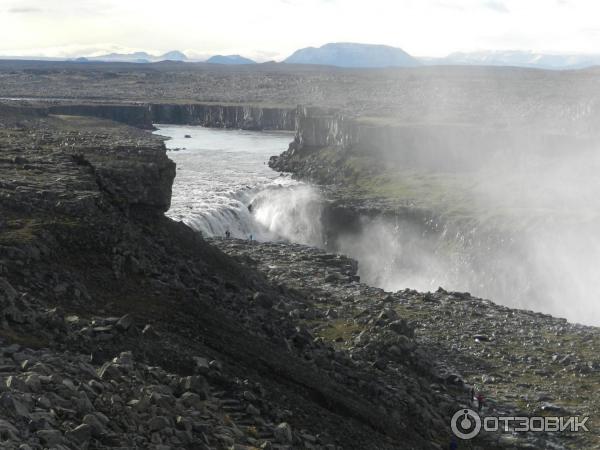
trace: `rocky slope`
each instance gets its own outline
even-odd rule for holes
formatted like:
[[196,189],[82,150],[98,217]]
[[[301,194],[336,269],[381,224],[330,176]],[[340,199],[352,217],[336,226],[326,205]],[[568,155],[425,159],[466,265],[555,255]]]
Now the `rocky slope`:
[[[430,385],[437,379],[429,357],[417,351],[396,355],[404,382],[401,386],[369,361],[316,337],[303,321],[289,310],[313,302],[284,284],[271,281],[260,272],[221,253],[184,225],[165,218],[174,171],[161,141],[147,133],[103,120],[74,116],[46,116],[44,112],[2,106],[0,110],[0,209],[1,384],[0,443],[4,448],[38,449],[131,448],[169,449],[196,448],[439,448],[449,441],[448,416],[456,397],[464,396],[463,387],[450,384],[442,394]],[[410,342],[410,329],[387,332],[388,344]]]
[[[451,409],[457,402],[465,407],[472,407],[468,393],[469,386],[474,386],[488,398],[482,414],[492,416],[569,415],[590,416],[590,424],[597,421],[600,404],[594,393],[600,381],[600,361],[596,351],[600,341],[600,329],[568,323],[564,320],[531,311],[512,309],[463,293],[440,290],[433,293],[421,293],[411,290],[388,292],[359,283],[356,261],[305,246],[281,243],[261,243],[233,240],[216,240],[210,242],[247,265],[258,268],[273,282],[285,285],[303,300],[285,306],[288,311],[317,338],[332,345],[335,351],[347,351],[358,370],[373,371],[387,382],[386,388],[397,394],[404,391],[419,390],[406,369],[414,364],[421,365],[426,361],[434,377],[430,386],[439,397],[435,401],[438,410]],[[600,443],[599,431],[590,425],[590,433],[489,433],[485,435],[484,449],[495,445],[508,448],[596,448]],[[315,360],[316,364],[336,373],[330,362],[319,353]],[[429,404],[433,401],[421,392],[418,396]],[[384,397],[392,399],[394,394],[388,393]],[[419,409],[423,404],[410,407]]]

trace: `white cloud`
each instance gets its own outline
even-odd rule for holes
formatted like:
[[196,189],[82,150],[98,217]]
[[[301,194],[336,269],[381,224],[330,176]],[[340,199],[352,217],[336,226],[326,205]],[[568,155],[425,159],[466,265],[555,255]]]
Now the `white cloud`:
[[503,2],[495,0],[489,0],[484,2],[485,7],[500,13],[507,13],[510,11],[507,7]]
[[481,49],[528,49],[536,51],[573,52],[596,52],[600,47],[600,35],[589,31],[597,29],[596,19],[600,14],[600,3],[594,0],[401,0],[393,2],[386,0],[267,0],[232,0],[226,1],[170,0],[167,4],[162,0],[53,0],[3,0],[0,9],[0,54],[42,52],[47,55],[90,49],[101,51],[108,47],[128,48],[158,53],[176,49],[185,49],[194,54],[234,53],[266,59],[283,58],[298,48],[342,41],[377,43],[398,46],[415,55],[441,56],[451,52]]

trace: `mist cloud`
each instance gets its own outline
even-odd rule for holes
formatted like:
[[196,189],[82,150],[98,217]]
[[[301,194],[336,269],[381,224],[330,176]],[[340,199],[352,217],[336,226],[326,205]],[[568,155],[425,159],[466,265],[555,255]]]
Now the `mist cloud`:
[[487,8],[500,13],[509,13],[509,9],[508,8],[503,2],[496,0],[489,0],[484,2],[484,6]]
[[31,7],[13,7],[15,8],[10,8],[9,7],[8,12],[12,14],[26,14],[39,13],[43,11],[41,8]]

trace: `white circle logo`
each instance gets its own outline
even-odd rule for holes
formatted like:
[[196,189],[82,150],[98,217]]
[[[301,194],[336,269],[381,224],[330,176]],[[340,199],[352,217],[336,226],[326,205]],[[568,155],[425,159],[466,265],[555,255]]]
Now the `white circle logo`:
[[470,409],[461,409],[454,414],[451,420],[451,428],[455,436],[461,439],[466,440],[471,439],[478,435],[481,429],[481,418],[476,412]]

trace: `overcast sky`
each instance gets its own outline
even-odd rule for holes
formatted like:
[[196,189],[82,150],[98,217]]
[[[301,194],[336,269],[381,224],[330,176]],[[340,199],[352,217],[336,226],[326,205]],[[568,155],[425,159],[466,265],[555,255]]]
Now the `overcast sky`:
[[219,53],[226,54],[237,53],[260,60],[284,58],[298,48],[321,45],[328,42],[356,42],[386,44],[399,47],[416,56],[442,56],[455,51],[518,49],[559,53],[600,53],[600,0],[280,0],[0,0],[0,55],[53,56],[91,56],[112,51],[144,50],[156,54],[176,49],[197,57]]

